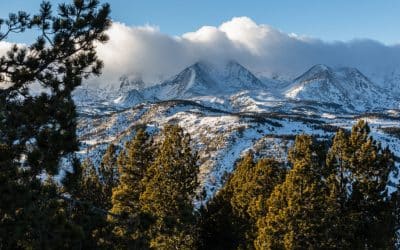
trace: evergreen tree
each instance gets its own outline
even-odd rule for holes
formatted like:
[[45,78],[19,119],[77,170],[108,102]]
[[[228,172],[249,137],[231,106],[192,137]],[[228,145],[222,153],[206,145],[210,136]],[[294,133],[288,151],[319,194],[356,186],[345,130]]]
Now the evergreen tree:
[[110,223],[113,223],[114,229],[113,231],[122,247],[126,249],[143,249],[148,248],[148,242],[144,233],[146,228],[150,222],[148,217],[142,211],[139,201],[140,195],[144,190],[142,182],[147,169],[151,164],[153,160],[153,144],[151,139],[144,129],[138,129],[134,139],[126,144],[126,148],[120,154],[118,158],[118,166],[120,179],[118,186],[113,189],[112,200],[112,208],[110,211],[113,216],[109,216]]
[[341,129],[336,134],[333,140],[333,143],[327,155],[326,165],[327,167],[327,185],[329,192],[327,195],[327,207],[326,216],[329,223],[328,234],[330,235],[328,244],[330,248],[343,249],[349,249],[353,246],[354,236],[357,226],[354,222],[350,221],[355,218],[350,210],[349,203],[351,196],[351,190],[352,182],[349,157],[351,153],[348,139],[350,135]]
[[106,249],[110,247],[110,228],[107,222],[107,212],[104,208],[109,201],[110,197],[104,192],[104,188],[93,164],[88,158],[81,164],[75,161],[73,173],[69,173],[64,181],[65,188],[73,198],[70,201],[69,216],[74,222],[82,227],[84,235],[81,245],[83,249]]
[[151,239],[150,246],[157,249],[192,249],[194,245],[196,238],[195,222],[193,200],[195,196],[195,191],[198,186],[197,177],[198,171],[197,156],[191,149],[189,135],[184,133],[183,129],[176,125],[168,125],[164,127],[163,139],[157,151],[157,154],[152,165],[147,169],[145,178],[141,181],[145,191],[140,196],[140,200],[143,211],[156,218],[156,222],[152,225],[149,231],[149,235]]
[[243,243],[244,239],[238,237],[239,233],[238,232],[242,221],[234,213],[230,202],[232,195],[224,187],[218,191],[214,197],[209,201],[207,202],[206,206],[201,207],[199,212],[200,216],[198,223],[199,231],[198,248],[206,250],[232,249],[236,249]]
[[302,135],[296,137],[295,143],[289,154],[289,159],[293,166],[283,183],[276,186],[267,202],[267,215],[258,221],[258,236],[255,242],[256,249],[305,249],[324,248],[327,241],[325,231],[326,225],[324,224],[325,202],[326,189],[324,184],[323,167],[322,160],[317,156],[324,155],[316,151],[316,148],[310,136]]
[[[81,170],[75,170],[76,176],[74,173],[73,176],[78,180],[75,187],[69,187],[68,191],[73,197],[82,201],[92,203],[95,207],[100,208],[104,208],[108,202],[109,197],[107,195],[104,191],[100,178],[96,171],[96,169],[94,165],[90,159],[85,159],[80,166]],[[63,182],[67,185],[69,184]]]
[[390,204],[387,191],[388,177],[394,166],[392,153],[387,149],[382,149],[369,135],[370,129],[367,123],[361,120],[355,125],[354,125],[350,134],[340,130],[335,136],[332,147],[329,151],[327,159],[327,168],[330,173],[328,180],[329,197],[327,203],[327,216],[330,223],[329,233],[331,240],[331,248],[352,248],[383,249],[392,248],[394,244],[393,237],[394,239],[393,209]]
[[250,249],[254,248],[253,242],[256,236],[256,224],[258,220],[266,215],[266,211],[265,204],[275,186],[280,183],[283,182],[285,175],[284,167],[273,159],[261,159],[256,164],[252,153],[248,153],[237,166],[234,173],[226,185],[226,187],[231,194],[230,202],[234,213],[237,218],[240,218],[236,224],[240,226],[237,237],[242,240],[242,241],[238,248]]
[[394,245],[396,250],[400,248],[400,181],[397,185],[397,190],[391,194],[391,206],[392,214],[391,218],[392,220],[390,224],[394,230],[393,239]]
[[391,213],[388,198],[387,187],[389,175],[394,168],[394,162],[392,153],[387,148],[383,149],[369,136],[370,130],[368,125],[365,121],[361,120],[353,127],[349,139],[349,153],[348,157],[349,165],[349,170],[352,179],[351,196],[349,203],[350,211],[353,220],[352,223],[357,226],[356,236],[352,243],[358,247],[375,248],[390,248],[394,245],[391,240],[393,237],[393,229],[389,227],[387,221]]
[[102,161],[99,168],[99,174],[102,185],[103,191],[105,196],[109,198],[105,204],[102,207],[107,210],[111,208],[111,203],[112,189],[117,186],[118,182],[118,171],[117,162],[116,147],[115,145],[111,143],[108,147],[104,155],[103,156]]
[[[59,159],[73,152],[78,148],[76,136],[76,113],[71,94],[75,87],[81,84],[82,78],[99,74],[102,64],[97,58],[94,43],[107,41],[104,31],[110,26],[109,14],[110,9],[108,4],[100,7],[97,0],[77,0],[70,4],[61,4],[56,15],[52,15],[52,8],[50,2],[42,2],[40,12],[36,15],[29,15],[24,12],[10,15],[9,20],[0,20],[1,29],[0,40],[5,39],[11,33],[18,33],[30,29],[34,32],[39,31],[38,39],[32,44],[27,46],[13,46],[6,56],[0,57],[0,84],[4,86],[0,90],[0,186],[1,196],[0,215],[0,248],[5,249],[31,248],[36,249],[61,248],[72,248],[79,239],[80,235],[65,215],[65,202],[60,196],[54,183],[50,181],[46,183],[38,179],[38,175],[46,175],[50,179],[59,172]],[[33,83],[39,84],[45,91],[38,95],[31,94],[30,88]]]
[[233,173],[225,185],[205,207],[201,209],[201,219],[200,226],[201,230],[200,239],[202,241],[201,245],[203,249],[254,249],[253,241],[255,240],[257,231],[256,224],[258,220],[266,215],[266,211],[265,204],[275,186],[279,183],[283,182],[285,175],[285,169],[281,164],[272,159],[261,159],[256,162],[252,153],[247,153],[238,163]]
[[385,155],[380,155],[380,146],[375,143],[368,135],[370,131],[369,127],[365,122],[361,120],[352,128],[352,132],[349,140],[351,153],[350,157],[352,178],[354,182],[352,186],[352,194],[350,204],[353,210],[357,211],[356,216],[358,216],[359,225],[357,233],[359,244],[368,248],[380,248],[378,241],[381,241],[374,236],[379,234],[377,229],[381,230],[385,229],[379,227],[380,222],[383,218],[379,215],[380,211],[384,205],[384,198],[387,197],[386,187],[390,170],[392,170],[391,165],[383,166]]

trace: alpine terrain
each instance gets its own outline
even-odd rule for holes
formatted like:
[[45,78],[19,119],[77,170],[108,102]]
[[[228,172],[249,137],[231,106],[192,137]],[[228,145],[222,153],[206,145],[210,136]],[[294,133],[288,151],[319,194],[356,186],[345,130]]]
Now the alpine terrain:
[[[237,62],[229,61],[219,66],[208,62],[198,62],[189,66],[171,78],[147,88],[141,79],[129,79],[122,77],[119,89],[110,87],[101,89],[82,86],[75,91],[74,96],[79,112],[78,134],[82,143],[79,156],[83,158],[89,157],[98,165],[108,145],[113,142],[121,147],[132,138],[136,127],[146,123],[148,132],[155,133],[166,123],[177,123],[192,136],[193,144],[199,152],[201,186],[205,188],[209,198],[222,186],[225,176],[232,171],[235,163],[245,152],[252,150],[259,156],[273,156],[284,161],[288,150],[297,134],[306,133],[321,139],[331,138],[338,128],[350,129],[357,120],[362,119],[369,123],[373,136],[384,146],[388,146],[397,156],[397,167],[400,162],[400,138],[398,131],[400,124],[400,99],[390,91],[373,82],[356,68],[334,68],[324,65],[315,65],[295,79],[286,81],[259,77]],[[397,172],[392,174],[393,186],[398,178]]]

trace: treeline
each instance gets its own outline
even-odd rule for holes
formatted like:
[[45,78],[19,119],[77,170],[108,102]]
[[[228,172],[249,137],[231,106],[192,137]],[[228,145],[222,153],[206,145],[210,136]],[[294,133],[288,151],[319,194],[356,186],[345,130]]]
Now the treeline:
[[331,143],[319,142],[307,135],[298,135],[289,153],[290,169],[270,159],[255,160],[250,153],[239,162],[235,171],[225,186],[203,209],[201,217],[201,245],[203,249],[396,249],[397,234],[399,227],[399,195],[397,191],[389,196],[387,187],[390,172],[394,170],[393,154],[387,148],[383,148],[369,136],[369,127],[364,121],[360,121],[352,129],[350,133],[343,130],[338,130]]
[[390,172],[394,170],[393,155],[387,148],[383,148],[369,136],[369,126],[361,120],[350,132],[339,130],[331,142],[320,142],[307,135],[298,135],[288,155],[289,166],[270,158],[255,159],[252,153],[246,154],[237,164],[234,172],[211,200],[199,208],[192,206],[198,190],[198,170],[196,153],[190,148],[190,137],[177,125],[169,125],[164,128],[160,141],[156,142],[143,129],[139,129],[134,137],[117,156],[115,146],[109,145],[98,170],[88,161],[76,166],[75,172],[66,178],[65,186],[77,202],[68,211],[74,222],[83,228],[79,245],[85,249],[295,249],[395,249],[399,222],[399,196],[397,192],[389,195],[387,188]]
[[124,149],[117,155],[115,146],[111,144],[104,155],[98,170],[88,159],[81,164],[75,164],[75,170],[66,176],[64,187],[74,199],[70,199],[72,205],[69,213],[74,222],[82,227],[82,233],[79,246],[85,249],[192,249],[198,241],[197,216],[193,203],[198,185],[197,176],[199,170],[196,153],[190,148],[190,137],[177,125],[167,125],[163,130],[161,141],[156,142],[142,129],[138,129],[134,138],[126,144]]

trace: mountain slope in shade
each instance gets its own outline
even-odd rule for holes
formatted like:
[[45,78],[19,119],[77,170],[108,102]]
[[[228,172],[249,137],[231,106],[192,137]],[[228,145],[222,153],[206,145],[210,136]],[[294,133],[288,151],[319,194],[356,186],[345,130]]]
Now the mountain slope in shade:
[[333,69],[324,65],[315,65],[305,73],[293,81],[293,82],[284,92],[285,97],[289,99],[308,101],[314,101],[339,104],[356,111],[365,111],[377,108],[399,108],[399,102],[393,97],[385,91],[373,83],[365,76],[361,72],[354,68],[345,68]]
[[131,89],[125,94],[120,96],[113,101],[114,103],[118,105],[125,106],[129,107],[134,106],[141,103],[141,102],[145,101],[141,93],[136,89]]
[[397,69],[394,69],[389,73],[385,75],[382,81],[383,82],[383,86],[394,94],[396,95],[400,95],[400,68],[395,68]]

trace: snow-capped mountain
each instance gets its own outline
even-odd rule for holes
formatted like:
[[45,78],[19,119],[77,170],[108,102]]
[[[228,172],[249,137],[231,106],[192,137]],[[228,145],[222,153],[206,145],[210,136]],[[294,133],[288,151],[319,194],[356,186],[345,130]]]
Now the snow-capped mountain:
[[225,64],[216,66],[209,63],[202,62],[198,62],[186,68],[181,72],[172,78],[157,85],[143,90],[142,94],[147,99],[169,100],[170,99],[184,99],[199,96],[210,96],[231,94],[241,90],[249,90],[262,89],[266,87],[260,80],[244,67],[235,61],[230,61]]
[[393,96],[391,92],[380,87],[371,81],[356,68],[342,68],[334,69],[324,65],[316,65],[300,76],[291,81],[287,81],[265,78],[259,79],[247,69],[235,61],[230,61],[222,65],[215,65],[203,62],[198,62],[186,68],[175,76],[161,83],[151,87],[141,89],[133,88],[129,91],[120,88],[120,96],[114,103],[126,107],[147,101],[153,102],[163,100],[186,99],[197,100],[201,103],[214,107],[223,107],[228,110],[247,111],[252,106],[251,110],[268,109],[282,107],[281,111],[287,109],[289,105],[280,105],[283,103],[298,106],[309,105],[314,102],[314,107],[319,108],[321,103],[339,106],[341,111],[354,112],[378,110],[399,107],[399,99]]
[[151,99],[152,98],[160,100],[177,99],[181,99],[188,98],[194,96],[205,95],[208,93],[215,93],[218,89],[218,85],[210,75],[206,67],[203,63],[196,63],[188,67],[178,74],[170,79],[163,82],[159,85],[154,86],[144,90],[144,96]]
[[388,92],[374,84],[365,76],[361,72],[354,68],[345,68],[333,69],[324,65],[316,65],[294,80],[292,84],[285,90],[285,97],[297,100],[307,100],[321,102],[329,102],[339,104],[345,106],[350,110],[361,111],[367,111],[376,108],[399,108],[399,102]]
[[390,91],[394,94],[396,95],[400,95],[400,68],[396,68],[389,73],[385,75],[382,81],[385,88]]
[[136,77],[132,79],[131,79],[127,76],[123,76],[119,78],[120,82],[118,90],[118,91],[122,93],[125,93],[129,91],[134,89],[137,90],[142,90],[144,87],[145,89],[145,83],[141,77]]
[[119,86],[106,88],[81,88],[76,91],[75,100],[82,103],[90,104],[94,102],[106,104],[111,103],[120,107],[129,107],[145,102],[151,102],[180,99],[196,100],[200,103],[230,111],[267,110],[284,111],[311,106],[321,111],[328,111],[320,105],[322,104],[326,107],[334,107],[335,111],[346,112],[364,112],[376,110],[393,109],[399,108],[400,103],[395,91],[388,90],[371,81],[357,69],[348,67],[334,68],[324,65],[315,65],[303,74],[291,81],[256,77],[251,71],[235,61],[229,61],[224,64],[214,64],[206,62],[198,62],[186,68],[176,75],[167,80],[147,88],[141,78],[130,79],[126,77],[121,77]]
[[[385,146],[389,146],[397,157],[397,165],[400,166],[400,138],[395,133],[390,133],[400,126],[400,118],[399,101],[390,92],[371,81],[355,68],[333,68],[322,65],[317,65],[293,80],[259,78],[237,62],[230,61],[222,65],[200,62],[189,66],[171,78],[158,84],[148,87],[140,86],[143,82],[122,77],[119,86],[102,88],[79,87],[75,92],[74,96],[80,116],[78,124],[78,135],[82,143],[79,155],[83,158],[88,157],[98,164],[108,144],[113,143],[121,147],[133,136],[136,125],[147,124],[149,132],[156,134],[162,126],[168,123],[176,123],[183,127],[193,138],[193,145],[199,152],[200,174],[199,178],[209,197],[222,185],[224,175],[232,171],[236,160],[247,150],[253,150],[260,156],[272,156],[283,160],[295,136],[300,133],[309,133],[321,140],[331,137],[338,128],[349,128],[358,119],[365,119],[370,123],[373,136]],[[394,183],[398,177],[394,172],[391,178]]]

